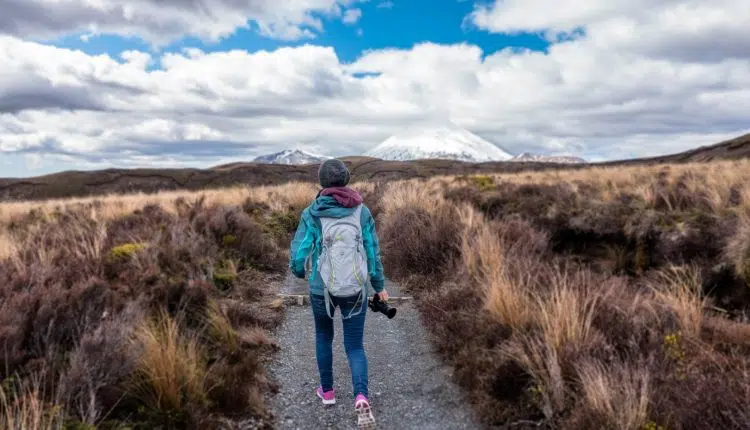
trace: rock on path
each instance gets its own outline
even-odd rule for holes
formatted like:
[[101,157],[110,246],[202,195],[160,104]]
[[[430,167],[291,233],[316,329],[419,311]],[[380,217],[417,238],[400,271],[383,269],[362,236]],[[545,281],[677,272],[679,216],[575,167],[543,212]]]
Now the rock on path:
[[[473,429],[480,428],[473,420],[469,405],[462,393],[450,380],[450,369],[442,364],[433,352],[416,311],[411,303],[398,303],[398,313],[394,319],[388,320],[384,315],[368,310],[365,331],[365,349],[368,361],[370,400],[379,429]],[[334,344],[334,385],[338,404],[324,407],[314,393],[319,383],[315,353],[314,328],[310,306],[287,306],[285,320],[275,336],[282,348],[268,370],[280,385],[280,392],[270,400],[270,405],[277,417],[279,429],[356,429],[356,418],[354,413],[350,371],[344,350],[340,313],[336,313]],[[305,282],[290,278],[281,290],[287,294],[306,294],[307,288]],[[392,296],[401,294],[395,284],[388,284],[387,289]]]

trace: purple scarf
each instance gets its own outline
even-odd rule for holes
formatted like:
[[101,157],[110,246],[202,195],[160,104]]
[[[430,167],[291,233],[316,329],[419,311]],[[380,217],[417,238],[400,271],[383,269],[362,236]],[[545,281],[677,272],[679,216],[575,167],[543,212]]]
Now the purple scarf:
[[347,187],[332,187],[328,188],[324,188],[319,194],[323,196],[331,196],[342,206],[348,208],[353,208],[363,203],[363,199],[357,191]]

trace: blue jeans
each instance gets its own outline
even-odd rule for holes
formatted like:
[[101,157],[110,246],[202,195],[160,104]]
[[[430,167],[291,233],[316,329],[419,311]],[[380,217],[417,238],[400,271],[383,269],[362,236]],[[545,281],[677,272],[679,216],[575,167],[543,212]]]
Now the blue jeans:
[[[364,327],[367,311],[367,298],[361,301],[362,308],[359,314],[343,320],[343,326],[344,344],[352,376],[353,397],[359,394],[368,395],[368,366],[363,344]],[[333,355],[332,344],[334,336],[334,320],[327,315],[324,295],[310,294],[311,306],[315,323],[316,339],[316,356],[320,377],[320,382],[324,391],[330,391],[333,387]],[[331,297],[331,314],[335,316],[335,308],[339,308],[343,315],[348,316],[356,304],[360,296],[355,296],[343,298]]]

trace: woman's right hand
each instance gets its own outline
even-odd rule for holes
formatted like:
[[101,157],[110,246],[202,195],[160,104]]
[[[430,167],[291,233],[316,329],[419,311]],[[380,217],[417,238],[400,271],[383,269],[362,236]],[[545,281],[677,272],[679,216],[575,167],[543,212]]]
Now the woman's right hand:
[[375,294],[378,296],[379,300],[383,302],[387,302],[389,298],[388,292],[384,289],[380,292]]

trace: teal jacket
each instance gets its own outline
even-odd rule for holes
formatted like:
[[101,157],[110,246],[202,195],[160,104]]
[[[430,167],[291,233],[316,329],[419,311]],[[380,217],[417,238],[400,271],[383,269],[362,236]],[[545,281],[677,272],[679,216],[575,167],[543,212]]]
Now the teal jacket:
[[[319,217],[329,217],[340,218],[352,213],[356,209],[341,206],[332,196],[319,196],[302,212],[300,221],[291,245],[289,266],[293,275],[304,280],[305,274],[305,264],[309,255],[311,259],[312,271],[308,281],[311,294],[323,295],[323,283],[317,269],[317,262],[320,251],[320,246],[322,231]],[[369,209],[363,204],[361,214],[361,222],[364,246],[367,256],[370,282],[373,289],[377,294],[384,289],[384,276],[374,219]]]

